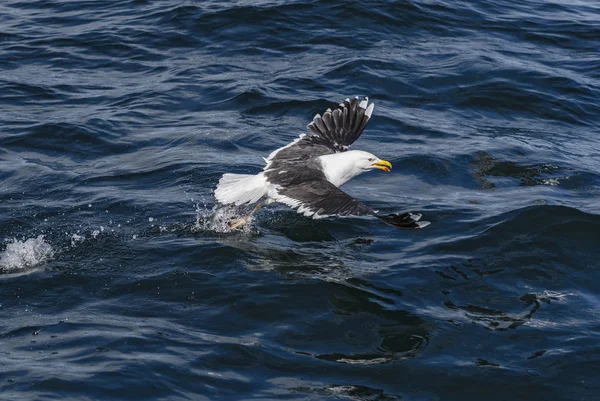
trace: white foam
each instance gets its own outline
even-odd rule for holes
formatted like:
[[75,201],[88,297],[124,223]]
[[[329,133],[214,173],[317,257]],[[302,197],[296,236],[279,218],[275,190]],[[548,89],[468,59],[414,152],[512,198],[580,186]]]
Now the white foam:
[[43,234],[35,238],[30,238],[24,241],[19,241],[15,239],[11,242],[7,244],[6,249],[0,253],[0,270],[6,272],[13,272],[40,264],[52,257],[54,253],[52,246],[45,241]]

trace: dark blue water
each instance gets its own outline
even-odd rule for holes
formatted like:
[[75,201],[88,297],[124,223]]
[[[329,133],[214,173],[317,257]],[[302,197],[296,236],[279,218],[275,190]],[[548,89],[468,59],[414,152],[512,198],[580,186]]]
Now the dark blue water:
[[[600,400],[600,4],[596,1],[301,1],[3,1],[0,6],[0,400],[216,400],[225,399],[346,400]],[[223,172],[256,173],[262,169],[264,156],[303,133],[312,116],[353,95],[369,96],[377,104],[372,119],[356,146],[394,163],[393,173],[368,173],[349,182],[343,189],[383,212],[419,211],[433,224],[423,230],[403,231],[366,219],[309,220],[280,205],[266,207],[243,232],[225,233],[224,223],[232,214],[215,207],[212,191]]]

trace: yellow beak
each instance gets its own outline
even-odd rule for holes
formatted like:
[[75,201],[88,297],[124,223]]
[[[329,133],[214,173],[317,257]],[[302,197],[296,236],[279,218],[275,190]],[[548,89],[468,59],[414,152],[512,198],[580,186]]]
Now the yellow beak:
[[392,165],[389,161],[384,160],[380,160],[372,164],[373,167],[380,169],[387,172],[391,171]]

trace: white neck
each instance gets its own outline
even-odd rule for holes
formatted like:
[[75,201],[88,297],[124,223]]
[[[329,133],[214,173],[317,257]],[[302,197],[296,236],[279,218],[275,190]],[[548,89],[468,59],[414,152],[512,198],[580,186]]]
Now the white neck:
[[355,162],[353,151],[349,151],[347,152],[343,152],[320,156],[319,158],[323,167],[324,172],[328,181],[338,187],[342,185],[349,180],[359,175],[365,171],[358,167]]

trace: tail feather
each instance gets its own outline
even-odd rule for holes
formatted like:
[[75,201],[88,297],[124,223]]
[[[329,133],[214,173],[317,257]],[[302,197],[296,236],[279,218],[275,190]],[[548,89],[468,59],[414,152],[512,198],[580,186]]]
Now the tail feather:
[[238,205],[255,203],[263,197],[267,191],[266,181],[262,173],[256,175],[234,174],[224,174],[221,178],[215,191],[215,197],[220,203],[227,204],[233,204]]

